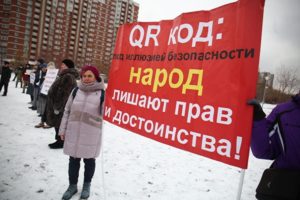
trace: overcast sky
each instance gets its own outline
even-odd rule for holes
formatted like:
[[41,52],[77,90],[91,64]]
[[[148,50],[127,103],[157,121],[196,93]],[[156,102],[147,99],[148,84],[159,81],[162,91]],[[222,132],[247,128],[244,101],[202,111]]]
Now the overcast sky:
[[[263,27],[261,52],[260,61],[260,71],[267,71],[275,73],[276,69],[277,68],[283,65],[287,66],[300,67],[300,0],[266,0],[265,3]],[[140,4],[139,17],[139,21],[158,21],[168,19],[173,19],[184,12],[205,10],[209,10],[228,3],[235,2],[234,0],[133,0]]]

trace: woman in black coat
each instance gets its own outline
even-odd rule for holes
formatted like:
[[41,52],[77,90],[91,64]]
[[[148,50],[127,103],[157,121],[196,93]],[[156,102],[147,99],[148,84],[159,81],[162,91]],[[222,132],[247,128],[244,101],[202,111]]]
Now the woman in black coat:
[[73,61],[69,59],[64,59],[59,69],[59,73],[58,77],[54,82],[50,88],[48,92],[47,107],[47,124],[55,128],[56,135],[55,136],[56,141],[48,146],[53,149],[62,148],[64,143],[58,135],[59,128],[63,114],[65,105],[71,92],[77,85],[76,79],[79,78],[79,73],[74,67]]

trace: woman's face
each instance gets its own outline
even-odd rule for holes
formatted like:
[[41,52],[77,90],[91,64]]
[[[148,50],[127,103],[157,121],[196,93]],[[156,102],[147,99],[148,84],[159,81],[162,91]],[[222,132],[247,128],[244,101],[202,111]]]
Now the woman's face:
[[69,68],[63,63],[61,63],[61,67],[60,65],[59,70],[60,72],[63,71],[63,70]]
[[45,67],[44,66],[41,70],[44,72],[47,72],[47,68]]
[[94,82],[96,81],[96,77],[95,76],[92,72],[92,71],[89,70],[85,72],[84,73],[82,76],[82,82],[87,84],[90,83]]

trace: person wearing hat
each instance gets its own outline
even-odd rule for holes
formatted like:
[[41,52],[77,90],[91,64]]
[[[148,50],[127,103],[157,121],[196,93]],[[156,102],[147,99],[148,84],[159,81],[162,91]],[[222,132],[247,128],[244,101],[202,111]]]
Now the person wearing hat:
[[74,67],[74,62],[69,59],[64,59],[61,64],[59,68],[59,72],[57,78],[51,86],[48,92],[47,101],[47,107],[46,109],[47,119],[46,123],[51,126],[55,128],[55,142],[48,145],[51,149],[63,148],[63,140],[58,136],[58,132],[61,121],[63,114],[64,108],[72,89],[76,87],[77,85],[76,79],[79,78],[79,74]]
[[4,66],[2,68],[2,73],[0,83],[0,92],[1,92],[3,85],[4,87],[4,92],[2,96],[7,96],[8,87],[12,71],[10,68],[10,63],[8,61],[4,61]]
[[78,90],[74,89],[69,97],[65,107],[64,114],[60,125],[59,134],[64,141],[64,153],[70,156],[69,159],[69,168],[68,172],[69,176],[69,186],[67,190],[63,195],[62,200],[69,200],[77,191],[77,185],[81,159],[82,157],[85,164],[84,173],[84,181],[80,199],[87,199],[90,194],[90,186],[95,170],[95,158],[99,156],[101,142],[102,128],[102,110],[104,98],[104,83],[99,76],[99,73],[97,68],[93,66],[84,66],[81,70],[80,77],[81,75],[81,80],[78,86]]

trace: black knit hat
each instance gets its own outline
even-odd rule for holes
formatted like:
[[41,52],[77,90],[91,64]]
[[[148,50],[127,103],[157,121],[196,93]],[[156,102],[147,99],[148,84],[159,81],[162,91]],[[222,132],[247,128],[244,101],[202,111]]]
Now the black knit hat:
[[61,62],[63,63],[69,68],[74,68],[74,62],[72,60],[68,59],[65,59]]
[[44,59],[41,58],[37,60],[40,64],[41,64],[45,63]]

